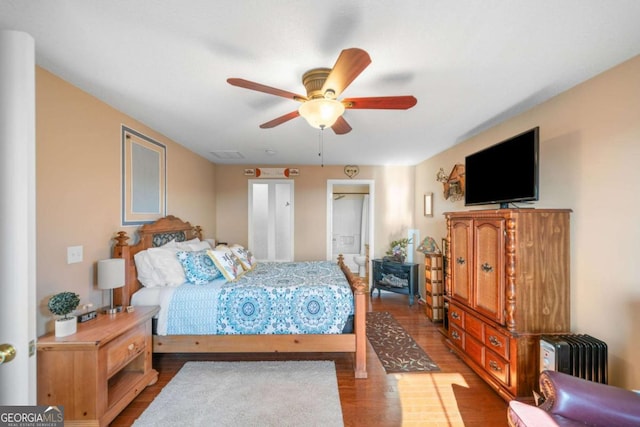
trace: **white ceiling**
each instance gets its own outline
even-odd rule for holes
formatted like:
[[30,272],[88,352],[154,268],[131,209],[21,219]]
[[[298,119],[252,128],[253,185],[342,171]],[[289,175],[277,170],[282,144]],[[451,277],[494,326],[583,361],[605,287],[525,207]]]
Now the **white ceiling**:
[[[415,164],[491,126],[528,109],[565,90],[640,53],[640,0],[407,0],[401,1],[287,0],[0,0],[0,28],[26,31],[35,38],[37,64],[215,163],[240,164],[318,164],[319,133],[299,117],[272,129],[259,129],[259,125],[298,108],[298,102],[229,85],[226,78],[238,77],[304,95],[301,76],[309,68],[332,67],[342,49],[356,46],[369,52],[373,62],[339,97],[414,95],[419,101],[411,110],[349,110],[344,116],[354,130],[339,137],[330,130],[324,131],[324,164],[349,164],[370,165]],[[222,161],[211,152],[238,151],[243,159]]]

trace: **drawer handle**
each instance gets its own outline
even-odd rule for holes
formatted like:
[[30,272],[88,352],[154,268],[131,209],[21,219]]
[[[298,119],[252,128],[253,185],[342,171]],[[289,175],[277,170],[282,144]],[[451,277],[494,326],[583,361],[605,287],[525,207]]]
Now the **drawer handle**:
[[491,360],[489,363],[489,365],[494,371],[501,372],[502,370],[500,366],[495,361]]
[[461,317],[459,313],[457,312],[452,312],[451,315],[452,318],[456,320],[460,320]]
[[493,271],[493,267],[489,264],[487,263],[483,263],[485,264],[482,264],[481,268],[484,272],[488,273]]
[[461,338],[459,334],[458,334],[456,330],[452,331],[451,335],[453,339],[460,340]]
[[489,337],[489,341],[493,346],[497,347],[501,347],[501,342],[493,335]]
[[466,262],[464,258],[460,257],[459,256],[456,260],[456,262],[460,265],[464,265]]
[[128,350],[131,351],[133,351],[135,349],[135,345],[136,344],[132,343],[128,346]]

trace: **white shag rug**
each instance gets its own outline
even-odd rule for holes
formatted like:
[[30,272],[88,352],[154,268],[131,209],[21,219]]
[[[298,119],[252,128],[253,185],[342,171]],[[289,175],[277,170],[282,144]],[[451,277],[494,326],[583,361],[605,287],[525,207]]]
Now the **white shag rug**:
[[134,423],[134,427],[157,426],[241,426],[245,427],[258,426],[298,427],[303,426],[343,426],[342,414],[334,361],[266,361],[262,362],[187,362]]

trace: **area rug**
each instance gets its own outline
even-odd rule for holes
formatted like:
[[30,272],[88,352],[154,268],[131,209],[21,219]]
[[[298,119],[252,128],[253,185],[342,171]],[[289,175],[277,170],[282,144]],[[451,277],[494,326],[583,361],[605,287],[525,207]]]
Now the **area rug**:
[[152,426],[279,426],[344,426],[334,361],[267,361],[262,362],[187,362],[164,388],[133,425],[137,427]]
[[387,373],[426,371],[432,372],[441,370],[440,369],[389,312],[368,312],[366,318],[366,331],[367,337]]

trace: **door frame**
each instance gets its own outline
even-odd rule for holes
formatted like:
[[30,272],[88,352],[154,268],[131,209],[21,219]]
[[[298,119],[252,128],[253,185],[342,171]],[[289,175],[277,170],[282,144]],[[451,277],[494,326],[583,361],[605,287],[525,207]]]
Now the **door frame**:
[[[373,260],[375,236],[374,232],[375,214],[375,181],[370,179],[329,179],[327,182],[327,212],[326,216],[327,220],[326,229],[327,229],[326,242],[326,260],[333,261],[332,247],[333,227],[333,200],[334,186],[341,185],[367,185],[369,189],[369,250],[369,262],[368,271],[371,272],[371,258]],[[370,281],[372,275],[369,274]]]

